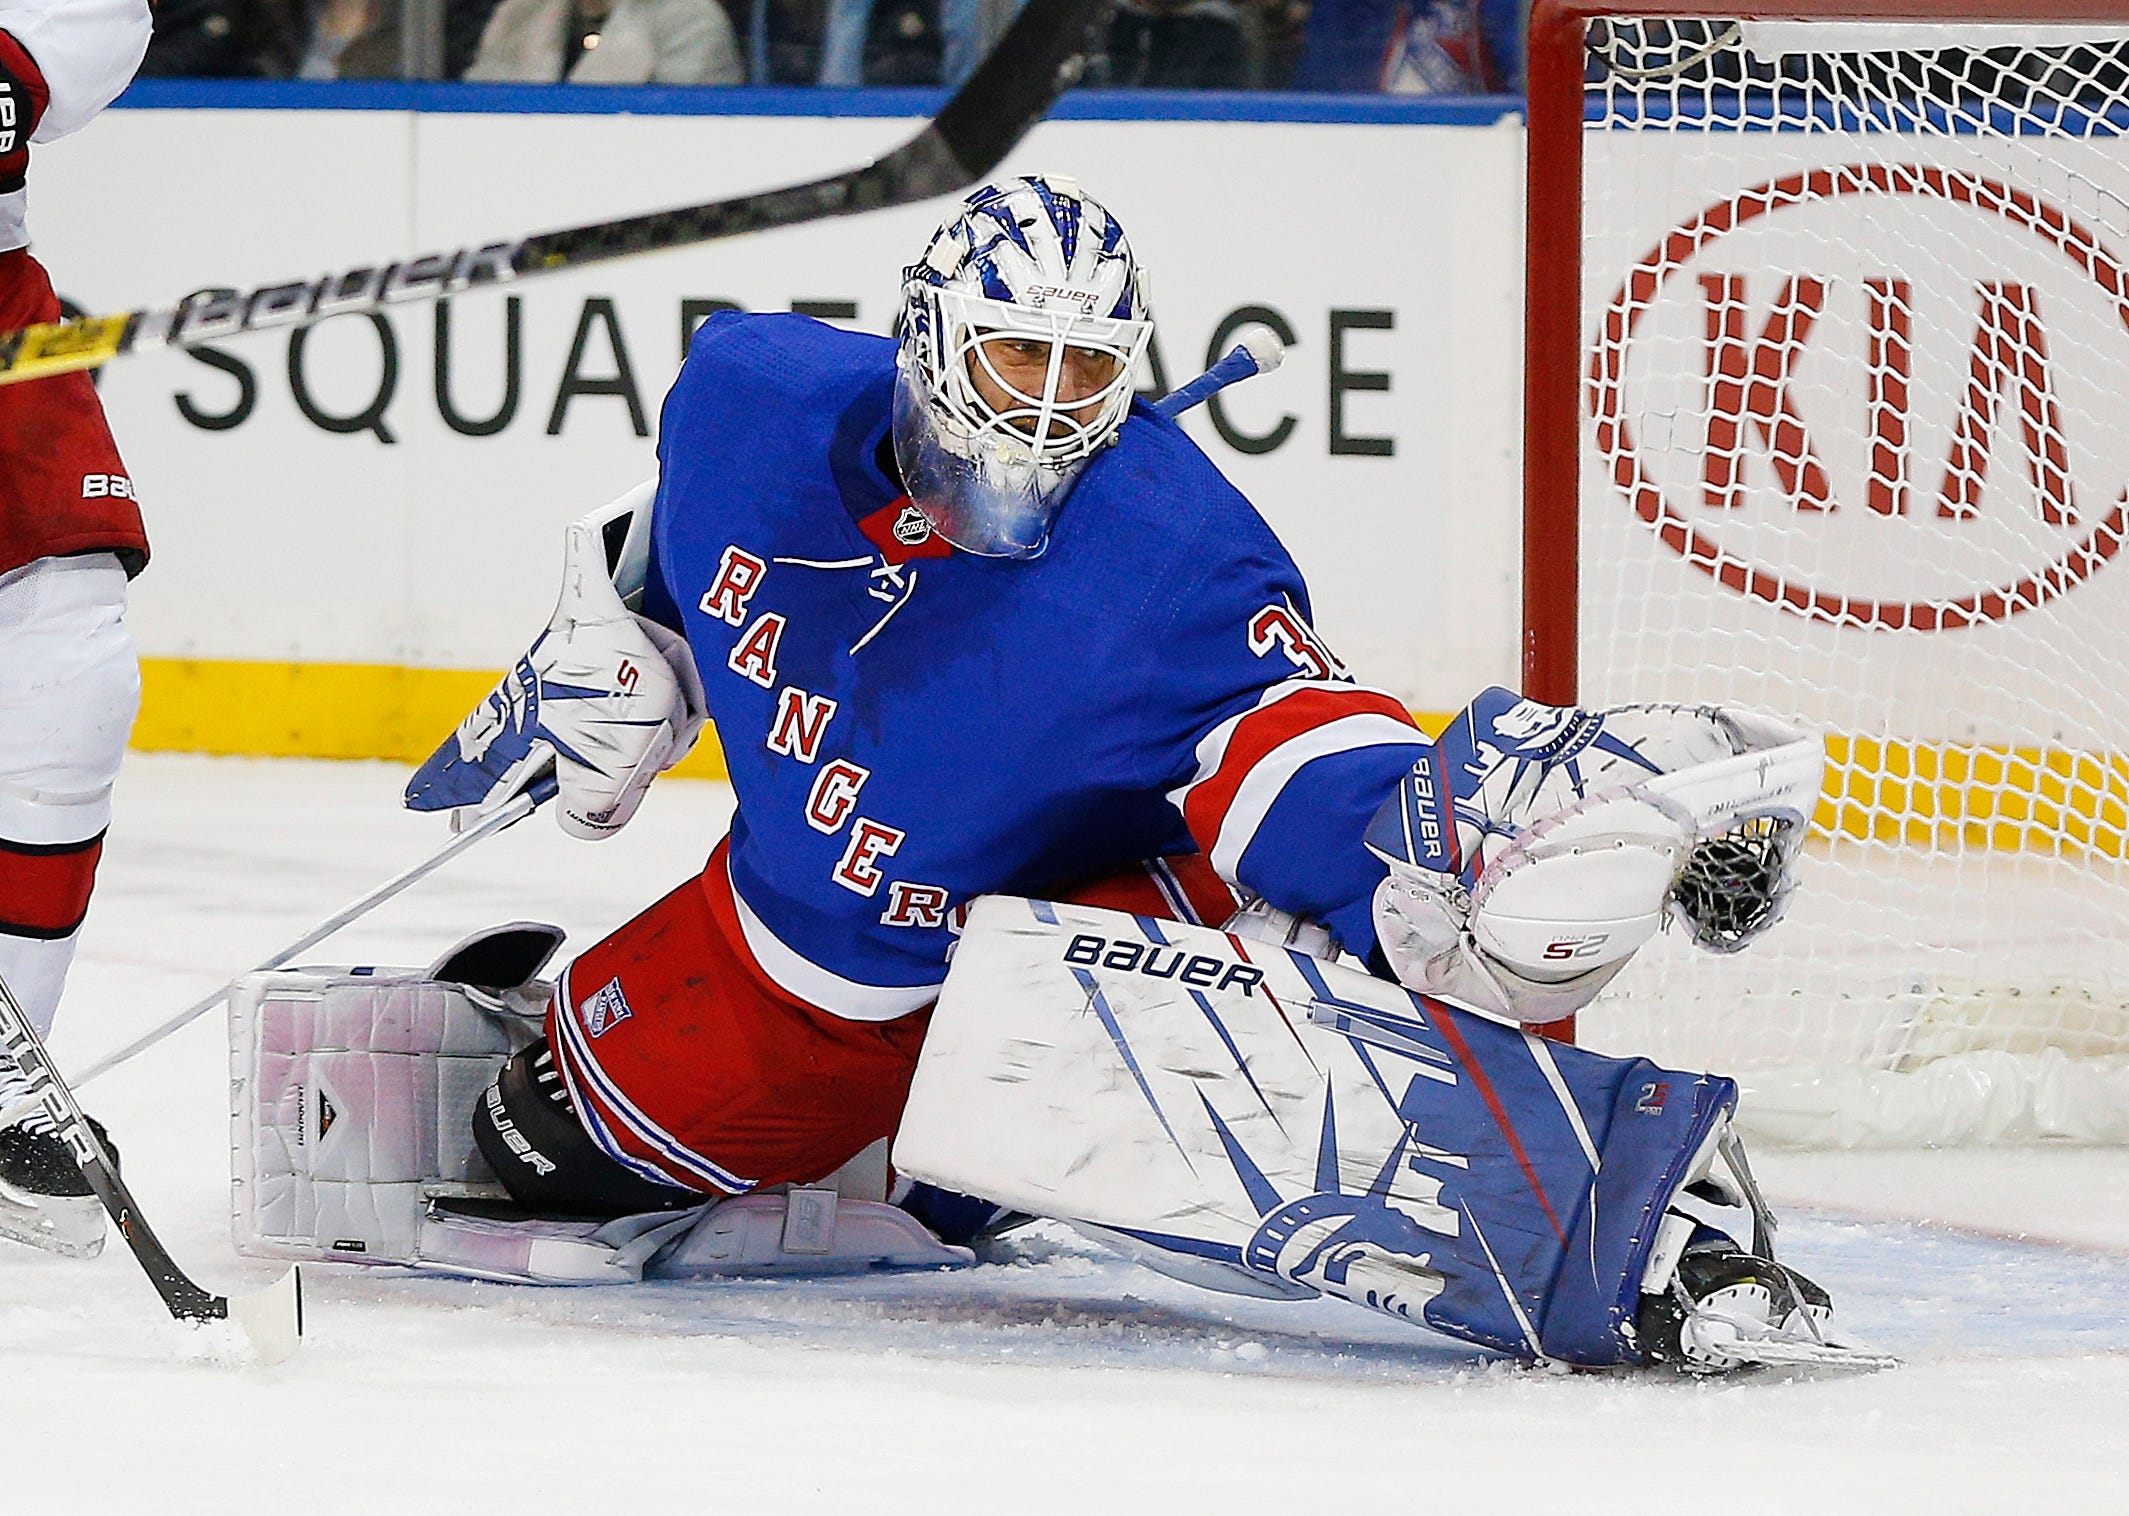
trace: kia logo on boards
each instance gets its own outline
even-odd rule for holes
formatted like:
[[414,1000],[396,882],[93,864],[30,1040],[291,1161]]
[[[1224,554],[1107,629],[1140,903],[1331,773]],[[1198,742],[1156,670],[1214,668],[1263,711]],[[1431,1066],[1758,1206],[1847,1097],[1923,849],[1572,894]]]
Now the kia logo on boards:
[[2091,229],[2044,197],[1974,170],[1912,163],[1835,166],[1788,174],[1739,192],[1673,229],[1628,273],[1607,305],[1588,377],[1597,452],[1613,482],[1665,545],[1722,585],[1801,615],[1846,626],[1931,631],[2005,619],[2066,594],[2113,559],[2129,532],[2129,431],[2117,419],[2129,385],[2129,270]]

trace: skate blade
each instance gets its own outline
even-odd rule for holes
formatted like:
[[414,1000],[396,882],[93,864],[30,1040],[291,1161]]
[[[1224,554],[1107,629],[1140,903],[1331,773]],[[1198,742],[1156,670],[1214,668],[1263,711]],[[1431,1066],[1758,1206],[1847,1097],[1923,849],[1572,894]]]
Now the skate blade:
[[1749,1325],[1716,1317],[1706,1317],[1688,1323],[1687,1330],[1704,1364],[1700,1372],[1726,1373],[1742,1369],[1781,1367],[1820,1368],[1867,1372],[1900,1366],[1897,1356],[1832,1341],[1810,1330]]
[[1799,1339],[1769,1337],[1740,1340],[1723,1346],[1725,1353],[1750,1365],[1828,1368],[1856,1372],[1870,1372],[1901,1367],[1902,1360],[1895,1355],[1833,1342],[1817,1342]]
[[263,1366],[287,1361],[299,1347],[303,1329],[302,1283],[299,1269],[291,1268],[263,1290],[228,1298],[228,1319],[240,1328],[251,1347],[255,1362]]
[[71,1258],[94,1258],[103,1250],[106,1229],[103,1207],[93,1196],[73,1197],[45,1196],[35,1197],[0,1184],[0,1237]]

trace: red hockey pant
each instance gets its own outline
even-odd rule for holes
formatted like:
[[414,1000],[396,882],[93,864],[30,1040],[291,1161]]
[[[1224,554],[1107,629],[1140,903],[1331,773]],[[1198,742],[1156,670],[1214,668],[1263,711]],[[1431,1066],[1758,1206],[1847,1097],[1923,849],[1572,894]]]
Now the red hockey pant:
[[[768,979],[744,943],[720,843],[701,877],[680,887],[569,964],[547,1018],[549,1040],[581,1120],[601,1149],[644,1178],[714,1193],[822,1179],[898,1125],[928,1023],[929,1007],[885,1023],[847,1020],[795,998]],[[1168,898],[1178,884],[1200,918],[1218,923],[1234,910],[1234,897],[1200,856],[1163,860],[1167,892],[1142,870],[1058,893],[1064,899],[1173,920]]]

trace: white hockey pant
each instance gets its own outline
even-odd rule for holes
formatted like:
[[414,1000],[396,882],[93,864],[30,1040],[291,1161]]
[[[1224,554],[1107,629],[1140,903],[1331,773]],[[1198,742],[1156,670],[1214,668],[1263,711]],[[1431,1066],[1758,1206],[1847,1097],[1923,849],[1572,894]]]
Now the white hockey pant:
[[[42,559],[0,577],[0,865],[49,855],[56,848],[95,840],[110,824],[112,789],[139,704],[140,680],[136,651],[124,621],[127,579],[115,555],[101,553]],[[9,921],[9,887],[0,880],[0,973],[40,1032],[49,1032],[79,935],[78,927],[55,936],[51,924]],[[8,1071],[0,1071],[0,1104],[5,1104]],[[30,873],[27,863],[15,863],[18,881]]]

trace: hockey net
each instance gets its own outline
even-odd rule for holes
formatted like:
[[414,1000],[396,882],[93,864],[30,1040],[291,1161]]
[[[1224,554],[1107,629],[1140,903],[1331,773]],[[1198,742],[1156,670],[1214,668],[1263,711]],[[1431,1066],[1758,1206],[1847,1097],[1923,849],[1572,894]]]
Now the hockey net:
[[1580,1021],[1582,1042],[1740,1075],[1748,1121],[1762,1133],[1816,1145],[2064,1138],[2129,1141],[2129,551],[2129,128],[2129,3],[1982,7],[1851,0],[1820,20],[1793,0],[1770,19],[1538,2],[1532,20],[1525,691],[1595,706],[1640,700],[1722,701],[1782,714],[1824,733],[1830,759],[1802,887],[1787,919],[1748,952],[1716,959],[1660,939]]

